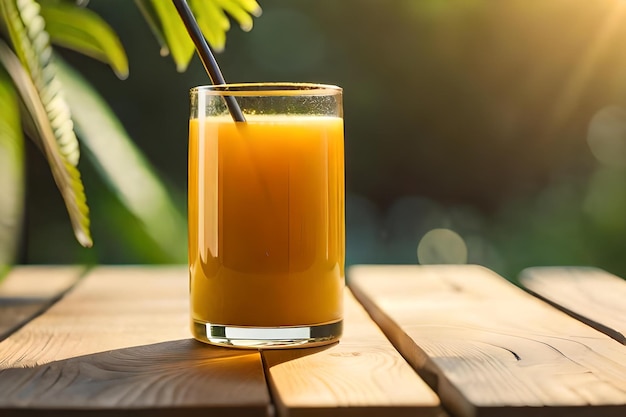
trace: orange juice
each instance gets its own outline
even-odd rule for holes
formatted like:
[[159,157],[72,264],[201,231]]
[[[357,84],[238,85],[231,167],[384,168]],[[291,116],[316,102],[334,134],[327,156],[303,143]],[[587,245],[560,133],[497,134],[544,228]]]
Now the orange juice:
[[341,321],[345,252],[343,123],[341,117],[266,115],[252,115],[243,123],[235,123],[227,116],[206,117],[200,123],[197,118],[190,121],[189,160],[189,254],[192,321],[232,326],[268,327],[314,325]]

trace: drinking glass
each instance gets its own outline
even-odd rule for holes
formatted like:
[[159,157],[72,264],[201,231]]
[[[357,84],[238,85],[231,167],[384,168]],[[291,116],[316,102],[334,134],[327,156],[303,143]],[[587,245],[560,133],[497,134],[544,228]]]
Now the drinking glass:
[[[344,156],[342,89],[337,86],[299,83],[250,83],[198,86],[190,91],[191,109],[189,132],[188,220],[191,324],[193,336],[200,341],[212,344],[246,348],[274,348],[323,345],[338,340],[342,331],[343,290],[345,273]],[[227,100],[240,108],[246,121],[234,121],[226,104]]]

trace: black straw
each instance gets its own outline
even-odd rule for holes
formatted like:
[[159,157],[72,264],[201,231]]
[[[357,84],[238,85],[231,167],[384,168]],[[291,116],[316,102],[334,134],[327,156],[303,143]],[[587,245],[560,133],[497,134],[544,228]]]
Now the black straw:
[[[225,81],[213,54],[201,31],[193,14],[185,0],[173,0],[174,5],[183,21],[188,32],[194,43],[199,56],[213,84],[226,84]],[[234,121],[245,122],[245,118],[238,104],[233,96],[223,96],[229,111]]]

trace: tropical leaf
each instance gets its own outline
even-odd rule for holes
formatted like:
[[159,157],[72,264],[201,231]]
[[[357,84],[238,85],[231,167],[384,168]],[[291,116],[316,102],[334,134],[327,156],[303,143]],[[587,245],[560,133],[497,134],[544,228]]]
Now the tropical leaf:
[[152,5],[151,0],[135,0],[135,3],[138,8],[143,16],[161,48],[160,51],[161,56],[166,56],[170,54],[169,48],[165,39],[165,36],[161,27],[158,16]]
[[117,35],[111,27],[97,14],[89,9],[81,8],[65,3],[59,3],[43,2],[40,15],[44,18],[46,25],[46,30],[49,34],[53,43],[76,51],[109,64],[117,76],[121,79],[127,79],[129,71],[127,56]]
[[201,0],[190,3],[195,15],[199,26],[209,44],[214,50],[219,52],[224,49],[226,40],[226,33],[230,28],[230,21],[222,8],[218,6],[217,2],[213,1],[203,1]]
[[79,158],[79,152],[78,141],[73,130],[73,126],[68,107],[63,97],[62,87],[56,77],[52,49],[49,42],[49,36],[45,30],[45,23],[39,12],[41,7],[33,0],[0,0],[3,12],[8,28],[13,47],[22,64],[27,70],[37,90],[46,111],[62,156],[69,163],[76,166]]
[[133,143],[117,118],[99,95],[81,75],[59,59],[58,64],[59,74],[66,90],[66,94],[85,153],[106,182],[126,207],[142,224],[146,233],[169,255],[172,262],[185,262],[187,254],[186,236],[186,219],[172,201],[168,193],[152,167]]
[[[253,23],[252,17],[260,17],[262,10],[256,0],[190,0],[189,4],[204,35],[210,46],[218,52],[224,50],[226,39],[226,33],[230,28],[229,14],[243,30],[248,31],[252,29]],[[178,71],[182,72],[186,70],[193,55],[194,46],[174,6],[170,1],[156,0],[135,0],[136,4],[144,16],[161,47],[161,55],[167,55],[170,51]]]
[[175,7],[171,1],[156,0],[152,0],[151,4],[159,19],[163,34],[176,66],[177,71],[184,72],[187,68],[194,52],[194,45],[188,34],[182,21],[178,15]]
[[78,169],[62,154],[51,124],[45,107],[35,85],[17,57],[4,41],[0,41],[0,64],[4,67],[11,78],[30,116],[39,136],[39,143],[48,161],[55,181],[60,191],[66,206],[75,235],[80,244],[89,248],[93,243],[91,238],[89,226],[89,212],[83,186]]
[[3,277],[15,260],[20,240],[23,213],[25,180],[24,171],[24,139],[20,124],[19,105],[19,99],[10,79],[4,70],[0,68],[0,196],[0,256],[0,280]]
[[68,107],[63,97],[62,88],[56,76],[52,49],[49,43],[49,36],[44,28],[45,23],[39,12],[40,6],[32,0],[0,0],[0,10],[18,59],[6,44],[0,44],[3,54],[0,58],[16,87],[38,132],[38,141],[50,165],[53,176],[65,203],[75,235],[81,245],[88,247],[93,245],[89,228],[89,212],[79,171],[76,167],[79,157],[78,142],[73,130],[73,126]]
[[[238,23],[242,30],[249,31],[253,28],[253,21],[252,16],[259,17],[262,11],[258,3],[254,0],[214,0],[216,4],[234,18]],[[203,0],[196,0],[196,2],[203,2]]]

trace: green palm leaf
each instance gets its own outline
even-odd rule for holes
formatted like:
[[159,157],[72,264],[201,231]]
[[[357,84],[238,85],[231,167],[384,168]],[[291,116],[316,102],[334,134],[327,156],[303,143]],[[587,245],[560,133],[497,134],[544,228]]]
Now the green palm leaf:
[[66,64],[59,60],[59,74],[66,90],[67,97],[85,153],[105,181],[124,205],[141,223],[146,233],[169,257],[169,262],[185,262],[187,254],[186,236],[186,218],[173,202],[154,170],[135,145],[111,110],[89,83],[78,73]]
[[151,4],[159,19],[163,34],[174,61],[176,65],[177,71],[182,72],[186,70],[194,52],[194,45],[187,33],[183,23],[177,13],[176,9],[171,1],[157,0],[152,0]]
[[156,39],[160,47],[160,52],[161,56],[166,56],[170,54],[170,51],[161,26],[159,20],[159,18],[156,12],[152,6],[151,0],[135,0],[135,3],[138,8],[146,21],[149,27]]
[[121,79],[127,79],[129,71],[127,56],[117,35],[113,30],[103,19],[90,9],[80,8],[69,4],[46,2],[42,4],[41,15],[46,23],[46,30],[50,35],[53,43],[76,51],[109,64],[117,76]]
[[226,33],[230,28],[230,21],[222,8],[218,6],[217,2],[213,1],[195,1],[190,4],[194,11],[198,24],[206,39],[213,49],[220,52],[224,49],[226,40]]
[[49,41],[49,36],[45,30],[45,23],[39,12],[41,7],[33,0],[0,0],[14,50],[22,63],[29,73],[44,106],[62,155],[65,160],[76,167],[79,157],[78,142],[73,130],[73,126],[68,107],[63,97],[62,88],[56,77],[56,70],[52,61],[53,53]]
[[19,241],[23,214],[25,181],[24,174],[24,141],[20,123],[19,106],[19,99],[10,79],[4,70],[0,69],[0,107],[2,111],[0,117],[0,247],[0,280],[14,262]]
[[[171,54],[178,71],[182,72],[186,70],[193,55],[194,49],[193,43],[190,39],[185,28],[172,3],[166,0],[134,0],[161,46],[161,55]],[[210,46],[217,51],[223,50],[226,42],[226,33],[230,28],[229,14],[236,21],[243,30],[248,31],[252,29],[253,23],[252,16],[257,17],[261,15],[261,8],[255,0],[189,0],[189,4],[192,9],[200,27]]]
[[[214,0],[216,4],[234,18],[238,23],[242,30],[249,31],[253,28],[253,21],[252,16],[257,17],[261,15],[261,8],[255,0]],[[205,2],[202,0],[194,0],[194,3]]]
[[5,22],[17,57],[4,42],[0,43],[0,60],[12,79],[20,95],[37,130],[39,143],[49,163],[53,176],[65,203],[77,239],[81,245],[88,247],[92,245],[92,240],[90,235],[88,209],[80,174],[76,167],[79,157],[78,142],[73,130],[73,124],[69,112],[69,108],[63,97],[60,83],[57,79],[55,66],[52,61],[53,55],[48,36],[44,29],[44,22],[39,13],[39,5],[32,0],[0,0],[0,11]]

